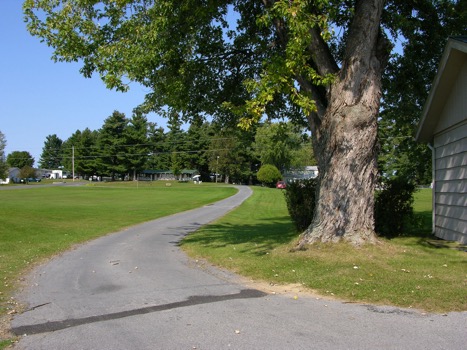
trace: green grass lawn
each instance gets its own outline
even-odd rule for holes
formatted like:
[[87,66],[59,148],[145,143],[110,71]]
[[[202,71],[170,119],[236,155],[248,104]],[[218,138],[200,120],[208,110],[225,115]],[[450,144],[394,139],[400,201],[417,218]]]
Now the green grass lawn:
[[18,286],[18,278],[31,266],[69,248],[73,245],[116,231],[128,226],[204,205],[228,197],[236,192],[235,188],[205,184],[199,185],[171,182],[169,186],[162,182],[141,182],[136,184],[132,182],[88,184],[80,187],[66,187],[60,186],[47,188],[36,185],[32,188],[20,190],[0,190],[0,316],[8,312],[12,307],[10,298],[14,288]]
[[181,246],[193,257],[206,259],[212,263],[232,270],[251,279],[265,282],[270,285],[298,284],[304,290],[352,302],[373,303],[415,308],[433,312],[441,312],[467,310],[467,277],[466,273],[467,253],[447,248],[440,248],[428,243],[431,238],[431,190],[418,191],[415,198],[415,208],[421,226],[411,229],[409,235],[388,240],[381,239],[380,244],[365,246],[357,249],[347,244],[317,244],[305,251],[289,252],[299,238],[289,219],[282,191],[255,187],[253,196],[239,208],[220,220],[185,238]]
[[[416,193],[415,206],[420,226],[411,229],[408,235],[390,240],[381,239],[381,243],[356,249],[346,244],[329,245],[323,244],[316,245],[305,251],[290,253],[298,238],[288,215],[282,190],[254,187],[254,193],[243,205],[216,222],[189,236],[182,243],[182,248],[194,257],[206,259],[216,265],[228,268],[249,278],[275,285],[298,284],[303,289],[347,301],[386,304],[438,312],[467,310],[467,276],[466,271],[467,253],[430,243],[431,238],[431,190],[423,190]],[[0,318],[16,307],[10,298],[21,277],[29,268],[74,245],[135,224],[196,207],[219,200],[235,193],[235,188],[211,184],[198,185],[172,182],[170,187],[164,182],[145,183],[122,182],[105,184],[94,183],[79,187],[58,187],[45,188],[38,185],[27,190],[0,190]],[[10,340],[0,341],[0,348],[10,344]]]

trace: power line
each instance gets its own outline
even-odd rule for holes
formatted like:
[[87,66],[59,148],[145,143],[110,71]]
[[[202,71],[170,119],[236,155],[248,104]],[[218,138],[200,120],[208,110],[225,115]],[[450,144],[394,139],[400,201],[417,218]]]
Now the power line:
[[[116,157],[141,156],[141,157],[145,156],[148,157],[160,155],[182,154],[189,153],[187,154],[201,153],[205,152],[206,153],[210,153],[222,151],[230,151],[232,148],[224,148],[220,149],[197,150],[193,151],[172,151],[162,152],[140,153],[122,153],[104,154],[84,155],[80,155],[76,156],[76,152],[75,154],[74,160],[89,159],[105,158]],[[72,157],[68,156],[63,156],[62,159],[72,159]]]
[[[101,148],[106,146],[119,147],[125,148],[126,147],[141,147],[145,146],[154,147],[160,147],[176,145],[181,145],[193,142],[190,140],[182,140],[180,141],[174,140],[172,141],[163,141],[155,143],[128,144],[102,145],[94,145],[84,146],[80,147],[76,145],[74,145],[75,150],[79,149],[96,148]],[[224,138],[216,138],[206,139],[207,142],[232,140],[237,139],[234,137],[226,137]],[[69,147],[61,148],[59,149],[66,149],[71,150],[73,146]]]

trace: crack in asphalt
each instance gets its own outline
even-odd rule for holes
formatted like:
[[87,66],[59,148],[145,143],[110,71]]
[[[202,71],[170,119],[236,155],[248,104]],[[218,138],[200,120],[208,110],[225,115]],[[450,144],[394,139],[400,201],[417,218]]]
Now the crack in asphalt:
[[223,295],[207,295],[191,296],[187,299],[182,301],[130,310],[106,314],[66,320],[49,322],[37,324],[14,327],[10,330],[16,335],[30,335],[50,332],[92,323],[119,319],[134,316],[179,308],[184,307],[218,302],[238,299],[261,298],[268,294],[261,291],[253,289],[242,289],[239,293]]

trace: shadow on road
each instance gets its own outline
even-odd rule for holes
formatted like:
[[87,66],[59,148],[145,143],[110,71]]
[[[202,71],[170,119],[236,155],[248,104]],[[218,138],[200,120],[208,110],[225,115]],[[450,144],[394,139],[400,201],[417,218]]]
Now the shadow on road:
[[29,335],[56,331],[68,328],[97,322],[113,320],[122,318],[168,310],[184,307],[196,305],[212,303],[237,299],[260,298],[266,296],[266,293],[253,289],[245,289],[235,294],[221,295],[217,295],[192,296],[183,301],[160,305],[146,307],[138,309],[124,311],[102,315],[93,316],[82,318],[48,322],[40,324],[21,326],[12,328],[13,334],[18,335],[28,334]]

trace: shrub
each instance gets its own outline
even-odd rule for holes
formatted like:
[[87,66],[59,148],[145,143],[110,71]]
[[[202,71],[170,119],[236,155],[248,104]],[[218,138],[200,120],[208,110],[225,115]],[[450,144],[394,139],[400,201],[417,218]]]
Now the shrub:
[[[416,187],[414,183],[401,177],[398,177],[387,181],[382,187],[382,189],[376,192],[375,209],[375,228],[377,233],[382,236],[389,238],[403,234],[408,227],[416,222],[413,210],[413,195],[416,191]],[[289,214],[298,232],[302,232],[308,228],[312,221],[317,199],[316,195],[318,183],[317,179],[309,179],[298,182],[287,183],[286,191],[284,192]]]
[[259,170],[257,174],[257,177],[259,181],[260,181],[264,184],[271,187],[278,181],[282,179],[282,176],[279,170],[274,165],[268,164],[264,164]]
[[26,165],[20,169],[19,177],[24,178],[36,177],[36,173],[35,169],[28,165]]
[[284,192],[289,214],[298,232],[302,232],[308,228],[312,221],[316,202],[316,194],[318,183],[317,179],[308,179],[296,182],[287,183],[286,191]]
[[375,205],[375,228],[377,233],[381,235],[389,238],[401,235],[408,226],[414,222],[413,203],[413,197],[416,187],[414,183],[402,177],[397,177],[387,181],[386,183],[382,185],[382,189],[376,192]]

